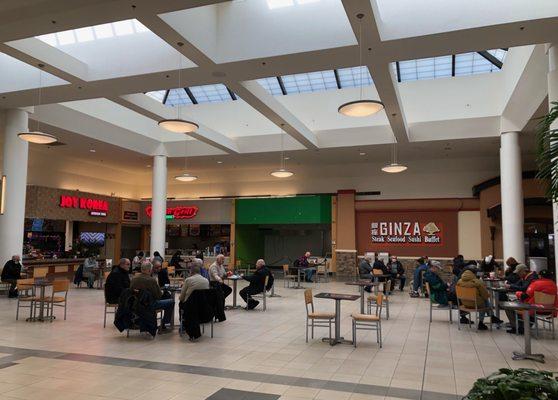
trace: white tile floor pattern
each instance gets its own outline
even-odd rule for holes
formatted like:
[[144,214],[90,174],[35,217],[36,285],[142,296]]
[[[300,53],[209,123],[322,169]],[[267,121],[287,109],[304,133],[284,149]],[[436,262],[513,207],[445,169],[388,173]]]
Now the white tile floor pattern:
[[[454,399],[466,394],[476,379],[503,367],[529,367],[558,371],[558,344],[547,335],[545,339],[533,340],[533,351],[546,354],[546,364],[511,360],[512,350],[522,350],[523,338],[510,335],[504,331],[478,332],[466,328],[461,331],[447,322],[447,313],[435,311],[433,324],[428,324],[428,300],[410,298],[407,292],[397,292],[391,297],[390,320],[382,321],[384,348],[378,349],[374,332],[359,331],[359,346],[355,349],[349,345],[330,346],[318,340],[327,333],[327,329],[318,329],[316,338],[305,344],[303,290],[285,289],[278,279],[275,292],[283,297],[268,298],[268,312],[236,310],[227,312],[227,321],[215,325],[215,338],[204,337],[196,344],[180,338],[177,331],[149,340],[134,333],[128,339],[110,324],[103,330],[103,294],[100,290],[72,289],[69,295],[68,319],[45,323],[29,323],[22,319],[15,321],[16,301],[1,297],[0,306],[0,399],[171,399],[205,399],[224,388],[279,395],[281,400],[326,399]],[[357,302],[342,302],[342,334],[350,338],[350,313],[359,310]],[[334,282],[313,287],[314,295],[322,290],[354,294],[358,288]],[[334,311],[334,301],[314,299],[318,311]]]

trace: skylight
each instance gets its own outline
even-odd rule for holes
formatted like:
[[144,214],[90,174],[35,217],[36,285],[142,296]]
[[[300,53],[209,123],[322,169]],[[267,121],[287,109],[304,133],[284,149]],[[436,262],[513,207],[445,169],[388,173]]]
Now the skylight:
[[311,3],[315,3],[320,1],[322,0],[267,0],[267,2],[269,9],[274,9],[292,6],[297,5],[302,5]]
[[210,85],[196,86],[185,88],[180,88],[168,90],[163,90],[148,92],[145,94],[162,103],[168,106],[201,104],[206,103],[216,103],[229,101],[237,99],[237,96],[224,85],[222,84],[214,84]]
[[117,36],[122,36],[140,33],[149,32],[148,28],[135,19],[130,19],[116,22],[70,30],[38,36],[36,38],[54,47],[60,47],[77,43],[83,43],[101,39],[111,38]]
[[403,61],[393,64],[393,67],[397,74],[398,82],[403,82],[457,76],[462,76],[496,72],[501,69],[507,50],[505,49],[494,49],[492,50],[475,52],[422,59]]
[[303,93],[315,92],[346,88],[360,87],[362,81],[362,86],[370,86],[373,82],[367,67],[356,67],[297,74],[257,79],[258,83],[268,91],[271,95],[285,95]]

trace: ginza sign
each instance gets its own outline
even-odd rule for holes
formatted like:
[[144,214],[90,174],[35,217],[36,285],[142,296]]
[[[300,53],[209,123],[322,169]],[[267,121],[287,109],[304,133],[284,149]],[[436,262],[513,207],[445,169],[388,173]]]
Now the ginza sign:
[[411,245],[415,244],[422,245],[438,245],[442,243],[442,234],[439,223],[432,222],[424,223],[416,222],[371,222],[371,242],[381,244],[392,244]]

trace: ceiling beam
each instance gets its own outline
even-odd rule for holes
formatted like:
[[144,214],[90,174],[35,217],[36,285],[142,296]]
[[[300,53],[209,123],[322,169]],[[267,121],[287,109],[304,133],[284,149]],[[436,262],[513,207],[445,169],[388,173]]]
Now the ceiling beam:
[[502,69],[503,64],[502,61],[501,61],[490,53],[488,51],[484,50],[485,51],[478,51],[477,53],[495,66],[499,69]]
[[[397,84],[397,80],[393,75],[390,63],[378,58],[372,49],[379,48],[382,43],[379,32],[373,9],[369,0],[365,2],[358,0],[343,0],[343,5],[348,18],[350,22],[357,41],[361,39],[359,36],[362,28],[362,43],[360,43],[363,62],[368,67],[381,101],[384,105],[386,113],[396,141],[405,143],[409,141],[408,131]],[[363,14],[362,20],[357,19],[358,14]]]
[[[163,119],[169,119],[176,118],[175,109],[166,106],[160,103],[156,100],[142,94],[134,94],[111,98],[109,99],[118,104],[134,111],[156,121]],[[189,133],[188,135],[204,143],[208,144],[225,152],[231,154],[238,154],[239,150],[234,140],[206,126],[200,125],[198,131],[193,133]],[[188,119],[187,115],[182,115],[183,118]],[[180,114],[186,114],[182,110]]]

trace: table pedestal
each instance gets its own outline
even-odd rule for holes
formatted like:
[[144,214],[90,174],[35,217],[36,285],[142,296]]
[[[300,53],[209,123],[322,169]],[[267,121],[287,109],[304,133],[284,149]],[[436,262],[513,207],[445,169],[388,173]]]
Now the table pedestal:
[[341,304],[341,300],[336,298],[335,313],[335,323],[334,338],[330,339],[331,338],[322,338],[322,342],[329,342],[332,347],[338,344],[353,344],[352,340],[346,340],[340,336],[340,326]]
[[225,306],[225,309],[229,310],[232,309],[238,309],[243,307],[237,305],[237,283],[238,279],[231,279],[233,283],[233,294],[232,292],[233,297],[232,299],[233,303],[232,306]]
[[[524,335],[524,353],[519,352],[515,351],[513,353],[512,360],[518,360],[529,359],[534,361],[543,363],[545,362],[543,354],[531,354],[531,331],[529,314],[529,310],[525,309],[522,313],[523,317]],[[520,329],[517,325],[515,329]]]

